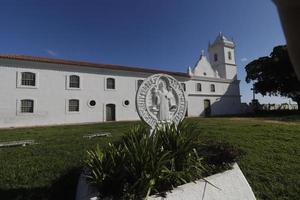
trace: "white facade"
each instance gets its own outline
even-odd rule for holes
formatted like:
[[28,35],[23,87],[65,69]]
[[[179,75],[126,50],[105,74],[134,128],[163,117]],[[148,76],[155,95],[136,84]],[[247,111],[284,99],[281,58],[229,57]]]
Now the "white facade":
[[235,46],[234,42],[228,39],[221,33],[220,33],[218,37],[216,39],[213,44],[209,44],[208,50],[209,52],[209,59],[212,66],[217,72],[218,73],[218,77],[226,79],[236,79],[237,72],[235,60],[235,52],[234,50]]
[[[186,88],[186,95],[188,102],[187,116],[201,116],[205,114],[218,115],[235,114],[240,112],[240,101],[239,82],[236,78],[236,67],[234,62],[227,66],[228,61],[222,62],[218,65],[210,65],[203,54],[196,67],[187,74],[118,66],[41,58],[26,56],[0,56],[0,96],[0,127],[11,127],[45,125],[99,122],[108,121],[107,117],[115,121],[134,120],[139,119],[135,106],[135,97],[138,86],[138,81],[144,79],[154,73],[167,73],[173,76],[179,81],[184,83]],[[220,54],[219,60],[226,54],[227,46],[222,50],[218,51]],[[111,86],[107,79],[114,80],[115,89],[107,89]],[[206,106],[209,99],[210,113],[204,107],[206,99]],[[71,82],[77,79],[76,77],[80,79],[78,84]],[[232,54],[234,60],[234,48],[231,48]],[[201,91],[196,87],[201,83]],[[114,117],[111,116],[114,109]],[[214,84],[214,91],[211,89]],[[79,102],[78,107],[75,102]],[[107,114],[109,109],[111,114]],[[221,72],[216,73],[217,69]],[[70,87],[74,84],[76,87]],[[206,71],[206,75],[202,74]]]

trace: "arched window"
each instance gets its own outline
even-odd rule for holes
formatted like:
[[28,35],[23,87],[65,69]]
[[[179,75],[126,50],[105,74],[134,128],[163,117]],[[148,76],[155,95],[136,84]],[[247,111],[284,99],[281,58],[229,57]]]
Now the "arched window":
[[218,61],[218,55],[216,54],[214,54],[214,60],[215,62]]
[[230,51],[228,53],[228,59],[231,60],[232,59],[232,55]]
[[202,91],[202,88],[201,83],[197,83],[196,86],[196,91]]
[[76,75],[71,75],[69,78],[69,87],[72,88],[80,88],[80,77]]
[[211,84],[210,87],[211,92],[215,92],[215,85],[213,84]]
[[34,101],[30,99],[24,99],[22,100],[21,101],[21,105],[20,109],[21,113],[33,113],[34,111]]
[[79,112],[79,100],[77,99],[71,99],[69,100],[68,111],[71,112]]
[[36,74],[31,72],[22,72],[21,75],[21,85],[26,86],[35,86],[36,84]]
[[115,89],[115,79],[113,78],[107,78],[106,81],[106,89]]

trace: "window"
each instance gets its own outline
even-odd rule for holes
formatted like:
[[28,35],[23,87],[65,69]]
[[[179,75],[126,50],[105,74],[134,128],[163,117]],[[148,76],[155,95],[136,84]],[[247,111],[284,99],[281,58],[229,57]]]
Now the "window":
[[215,92],[215,85],[213,84],[211,84],[210,87],[211,92]]
[[17,77],[16,81],[17,81],[16,87],[19,88],[26,88],[37,89],[39,84],[39,79],[38,81],[39,75],[38,71],[29,70],[31,71],[24,70],[21,70],[17,72]]
[[68,107],[69,112],[79,112],[79,100],[75,99],[70,99],[69,102],[69,109]]
[[106,89],[115,89],[115,79],[113,78],[107,78],[106,81]]
[[181,85],[184,91],[186,91],[186,84],[185,83],[181,83]]
[[94,107],[96,105],[96,101],[94,100],[90,100],[89,102],[89,106],[92,107]]
[[29,72],[22,72],[21,75],[21,85],[24,86],[36,86],[36,77],[35,73]]
[[216,62],[218,59],[218,55],[216,54],[214,54],[214,61]]
[[197,83],[196,86],[196,91],[202,91],[201,83]]
[[137,89],[139,89],[139,88],[143,82],[143,80],[137,80]]
[[34,101],[29,99],[23,99],[25,100],[21,100],[21,110],[20,108],[21,113],[33,113],[34,111]]
[[130,101],[129,100],[125,100],[123,103],[124,106],[126,107],[130,105]]
[[232,59],[232,55],[230,51],[228,53],[228,59],[231,60]]
[[71,75],[69,78],[69,88],[80,88],[80,77],[76,75]]

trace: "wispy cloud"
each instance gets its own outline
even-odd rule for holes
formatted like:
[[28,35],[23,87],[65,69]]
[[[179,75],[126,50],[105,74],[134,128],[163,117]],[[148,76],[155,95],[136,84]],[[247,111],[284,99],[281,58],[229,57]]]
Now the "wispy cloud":
[[248,58],[244,57],[242,59],[241,57],[241,62],[247,62],[248,60]]
[[46,49],[46,51],[45,49],[46,53],[52,56],[54,56],[58,55],[58,53],[52,50]]

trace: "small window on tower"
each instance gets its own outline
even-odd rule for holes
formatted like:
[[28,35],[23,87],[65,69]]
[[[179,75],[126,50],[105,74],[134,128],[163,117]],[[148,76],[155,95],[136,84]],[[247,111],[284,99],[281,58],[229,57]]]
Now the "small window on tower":
[[230,51],[228,53],[228,59],[231,60],[232,59],[232,55]]
[[218,59],[218,55],[216,54],[214,54],[214,61],[216,62]]
[[200,91],[198,92],[202,91],[201,83],[197,83],[196,86],[196,91]]
[[213,84],[210,85],[211,92],[215,92],[215,85]]

